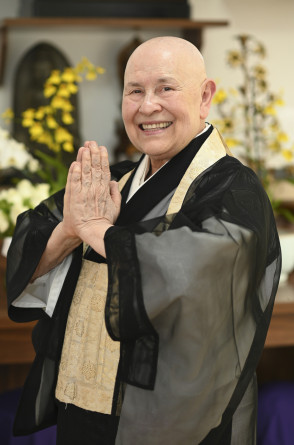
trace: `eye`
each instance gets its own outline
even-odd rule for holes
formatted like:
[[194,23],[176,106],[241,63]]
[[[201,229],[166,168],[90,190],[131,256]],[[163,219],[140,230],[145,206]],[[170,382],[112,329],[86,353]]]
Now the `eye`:
[[131,94],[139,94],[143,91],[139,89],[134,89],[136,90],[133,90],[132,89]]
[[173,89],[171,87],[165,86],[164,88],[163,86],[163,91],[170,91]]

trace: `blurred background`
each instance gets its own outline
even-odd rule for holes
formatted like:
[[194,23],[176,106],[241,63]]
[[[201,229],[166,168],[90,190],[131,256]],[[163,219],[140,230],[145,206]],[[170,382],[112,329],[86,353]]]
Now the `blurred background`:
[[[279,229],[283,253],[283,272],[269,333],[257,373],[259,388],[258,445],[294,445],[294,300],[294,101],[294,64],[293,60],[294,36],[294,0],[115,0],[1,0],[0,11],[0,140],[0,275],[0,445],[52,445],[56,442],[54,429],[42,435],[21,439],[11,438],[11,427],[20,391],[34,356],[30,339],[33,323],[21,324],[12,323],[7,317],[5,287],[6,247],[13,232],[16,216],[28,206],[33,206],[64,184],[68,166],[82,141],[94,139],[108,148],[112,162],[128,157],[135,159],[137,155],[124,133],[120,114],[123,70],[129,53],[141,42],[155,36],[172,35],[188,38],[199,47],[205,59],[208,76],[216,80],[218,89],[209,120],[219,127],[232,151],[239,149],[240,155],[259,175],[272,201]],[[56,115],[48,117],[44,111],[45,103],[54,99]],[[38,124],[46,120],[48,135]],[[60,129],[57,116],[68,130]],[[249,117],[244,114],[246,107],[253,113]],[[249,151],[257,146],[257,155]],[[53,76],[52,69],[58,70]]]
[[[106,75],[100,77],[95,84],[82,83],[79,94],[80,136],[82,141],[86,139],[94,139],[107,146],[111,154],[119,141],[116,132],[116,123],[120,118],[121,85],[118,76],[118,58],[121,51],[135,38],[143,40],[160,35],[181,35],[181,30],[174,27],[152,30],[147,27],[136,30],[94,26],[88,25],[66,27],[62,25],[52,27],[46,26],[10,27],[7,34],[7,47],[2,85],[0,87],[0,113],[13,105],[13,86],[17,67],[22,57],[37,43],[46,42],[60,50],[73,66],[86,56],[93,64],[105,67]],[[208,74],[226,87],[235,87],[238,82],[238,73],[229,67],[226,60],[226,52],[236,46],[235,36],[242,34],[253,35],[266,46],[267,54],[265,61],[270,85],[275,92],[283,90],[285,105],[278,110],[283,120],[285,130],[294,141],[294,90],[293,86],[294,68],[291,51],[293,47],[294,37],[293,19],[294,15],[294,2],[290,0],[249,0],[245,1],[227,0],[189,0],[190,18],[197,21],[228,21],[228,26],[202,27],[202,52],[206,61]],[[21,13],[28,15],[32,1],[20,0],[1,0],[0,19],[19,17]],[[71,2],[66,1],[69,16],[71,16]],[[116,17],[116,12],[114,7],[112,16]],[[46,2],[52,5],[60,2]],[[92,3],[86,1],[80,3]]]

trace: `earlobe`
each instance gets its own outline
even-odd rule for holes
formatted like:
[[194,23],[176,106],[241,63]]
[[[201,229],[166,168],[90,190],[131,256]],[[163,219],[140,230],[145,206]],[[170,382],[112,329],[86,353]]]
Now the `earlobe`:
[[216,85],[214,81],[210,79],[209,78],[206,82],[205,87],[202,94],[202,100],[200,110],[200,115],[201,119],[205,119],[208,115],[210,108],[212,99],[215,93],[216,89]]

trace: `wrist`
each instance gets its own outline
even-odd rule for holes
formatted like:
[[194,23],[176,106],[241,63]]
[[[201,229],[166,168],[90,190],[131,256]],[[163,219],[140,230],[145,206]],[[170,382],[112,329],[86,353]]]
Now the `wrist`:
[[64,221],[61,221],[56,227],[55,229],[56,235],[59,239],[61,244],[64,245],[73,246],[74,248],[78,246],[82,241],[80,237],[75,233],[71,231],[69,231],[64,223]]
[[108,222],[110,221],[104,220],[95,220],[93,221],[89,221],[85,224],[79,229],[79,235],[82,240],[87,244],[91,246],[95,251],[104,257],[106,257],[105,250],[104,241],[104,237],[107,230],[114,226]]

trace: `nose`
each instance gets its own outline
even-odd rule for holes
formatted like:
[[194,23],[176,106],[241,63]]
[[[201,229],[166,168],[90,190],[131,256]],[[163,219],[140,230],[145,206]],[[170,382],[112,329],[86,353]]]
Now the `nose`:
[[162,108],[159,102],[159,98],[153,93],[146,93],[143,98],[139,110],[139,112],[145,115],[150,115],[155,112],[157,111],[161,111]]

